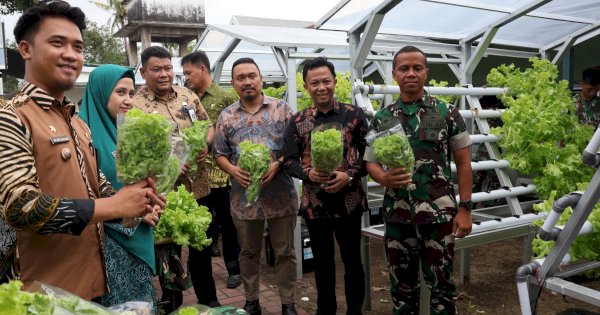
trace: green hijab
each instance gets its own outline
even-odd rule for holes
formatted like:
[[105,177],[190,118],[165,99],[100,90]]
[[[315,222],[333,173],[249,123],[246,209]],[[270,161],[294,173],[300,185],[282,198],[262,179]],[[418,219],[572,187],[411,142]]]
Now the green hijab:
[[[110,114],[108,108],[108,102],[114,88],[119,80],[127,77],[134,80],[133,70],[117,65],[108,64],[100,66],[91,72],[85,89],[79,114],[89,127],[91,131],[92,141],[97,153],[97,162],[100,169],[115,189],[119,189],[124,185],[116,179],[116,157],[117,127],[115,121]],[[131,253],[147,263],[155,273],[155,258],[152,230],[148,225],[142,222],[135,230],[123,228],[121,225],[105,223],[105,233]]]

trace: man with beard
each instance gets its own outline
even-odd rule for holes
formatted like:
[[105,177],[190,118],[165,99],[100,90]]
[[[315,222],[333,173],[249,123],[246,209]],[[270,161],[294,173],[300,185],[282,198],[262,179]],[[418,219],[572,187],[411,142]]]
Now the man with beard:
[[[259,303],[260,267],[260,259],[265,221],[268,225],[276,258],[275,270],[282,306],[282,314],[287,315],[297,314],[294,304],[296,273],[296,259],[294,249],[294,238],[293,234],[296,221],[297,205],[297,195],[291,178],[284,172],[280,172],[283,159],[282,152],[284,140],[283,134],[292,114],[291,108],[281,100],[265,96],[262,92],[262,76],[256,63],[251,58],[241,58],[234,62],[232,69],[232,85],[240,97],[239,101],[229,106],[219,115],[215,137],[214,149],[217,165],[231,177],[231,209],[233,220],[237,230],[241,251],[239,259],[246,300],[244,310],[253,315],[261,315],[261,308]],[[238,145],[245,140],[266,145],[270,150],[271,161],[268,170],[262,179],[262,188],[257,200],[249,204],[245,196],[245,188],[249,185],[251,173],[237,166],[239,156]]]
[[153,203],[163,207],[165,203],[156,196],[156,188],[152,179],[125,186],[116,193],[98,169],[89,129],[82,120],[75,115],[75,105],[65,97],[65,91],[72,88],[82,69],[83,61],[83,43],[82,32],[85,28],[85,16],[81,10],[61,0],[31,8],[18,19],[14,32],[20,54],[25,61],[25,83],[17,95],[0,110],[0,145],[2,152],[0,159],[0,206],[3,221],[17,230],[16,267],[15,274],[27,287],[34,281],[41,281],[67,290],[85,299],[95,298],[106,293],[106,282],[102,254],[102,221],[137,217],[151,212]]

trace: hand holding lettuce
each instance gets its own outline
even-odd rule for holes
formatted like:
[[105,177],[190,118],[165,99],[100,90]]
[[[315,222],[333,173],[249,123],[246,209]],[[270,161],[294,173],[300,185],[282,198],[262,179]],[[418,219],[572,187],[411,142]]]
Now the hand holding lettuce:
[[[382,132],[369,134],[366,138],[367,142],[373,147],[374,153],[377,161],[387,168],[392,169],[402,167],[408,171],[412,171],[414,167],[415,159],[411,146],[406,135],[403,130],[402,125],[399,124],[389,129]],[[415,185],[410,183],[407,188],[409,190],[415,190]]]
[[261,186],[262,178],[269,169],[270,161],[270,155],[269,150],[264,144],[255,144],[248,140],[244,140],[239,145],[240,153],[239,151],[238,167],[250,173],[250,183],[246,190],[246,194],[247,206],[256,201],[260,192]]

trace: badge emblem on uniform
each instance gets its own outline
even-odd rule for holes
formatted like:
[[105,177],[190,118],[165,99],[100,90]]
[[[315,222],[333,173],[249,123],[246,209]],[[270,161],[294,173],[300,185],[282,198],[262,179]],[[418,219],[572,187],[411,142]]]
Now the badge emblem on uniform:
[[51,125],[48,126],[49,130],[53,133],[56,133],[57,131],[55,127]]
[[61,152],[61,158],[66,161],[70,159],[72,154],[71,155],[71,150],[68,148],[63,148]]

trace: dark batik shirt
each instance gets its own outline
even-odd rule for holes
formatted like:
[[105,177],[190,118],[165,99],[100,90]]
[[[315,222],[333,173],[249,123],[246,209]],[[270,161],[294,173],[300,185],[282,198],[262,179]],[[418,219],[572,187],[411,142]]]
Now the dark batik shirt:
[[[457,150],[470,146],[471,141],[467,132],[464,121],[457,108],[425,94],[421,99],[414,103],[404,104],[399,97],[397,102],[387,106],[376,113],[373,123],[373,129],[379,132],[389,129],[397,124],[401,123],[415,155],[415,168],[411,179],[416,186],[415,190],[409,191],[405,189],[386,189],[383,205],[386,222],[399,223],[429,224],[450,222],[457,212],[456,202],[450,167],[450,153]],[[368,147],[365,154],[365,160],[369,162],[377,162],[372,147]]]
[[[368,131],[368,124],[362,109],[355,106],[335,101],[332,109],[325,113],[319,111],[314,105],[294,115],[286,131],[284,151],[286,161],[285,166],[288,173],[302,180],[302,193],[300,209],[303,216],[312,219],[346,216],[350,214],[359,215],[368,208],[366,195],[360,177],[365,175],[363,156],[366,145],[365,136]],[[335,128],[342,131],[344,144],[344,160],[337,170],[344,172],[354,179],[349,184],[336,193],[328,193],[322,188],[320,183],[311,182],[307,177],[312,168],[311,151],[311,135],[313,130]]]

